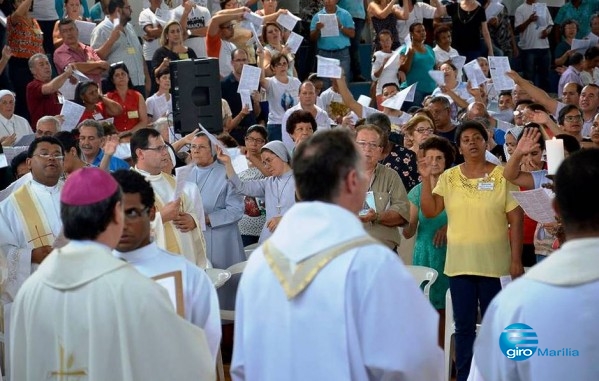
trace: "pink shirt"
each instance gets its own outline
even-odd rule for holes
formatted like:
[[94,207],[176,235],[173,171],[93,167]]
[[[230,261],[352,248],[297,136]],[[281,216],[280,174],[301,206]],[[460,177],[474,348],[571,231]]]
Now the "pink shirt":
[[[97,54],[94,49],[80,42],[78,43],[81,50],[77,51],[64,44],[55,50],[53,60],[58,72],[62,73],[67,65],[71,63],[101,61],[101,58]],[[97,74],[86,74],[89,78],[101,86],[101,81],[102,77],[99,70]]]

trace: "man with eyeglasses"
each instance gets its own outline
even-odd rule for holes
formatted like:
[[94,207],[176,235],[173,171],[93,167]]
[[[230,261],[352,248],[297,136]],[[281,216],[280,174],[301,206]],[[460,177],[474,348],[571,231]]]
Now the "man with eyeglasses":
[[155,203],[155,196],[153,188],[143,175],[134,171],[119,170],[111,174],[119,184],[123,193],[124,225],[123,232],[117,246],[113,252],[116,257],[124,260],[133,266],[142,274],[149,278],[177,271],[181,272],[184,310],[184,319],[205,330],[214,364],[218,352],[221,336],[220,313],[216,291],[207,274],[193,263],[183,257],[167,251],[159,247],[151,238],[152,229],[151,225],[157,214]]
[[[78,124],[79,136],[79,144],[82,154],[82,159],[87,163],[93,166],[99,167],[100,166],[105,155],[109,155],[102,148],[106,140],[104,134],[104,130],[102,126],[98,121],[91,119],[87,119]],[[123,160],[111,155],[109,161],[108,170],[113,171],[120,169],[127,169],[131,167]]]
[[133,27],[129,22],[131,19],[132,9],[128,0],[108,0],[107,8],[108,12],[107,17],[94,28],[92,32],[90,45],[96,52],[99,57],[111,64],[122,62],[127,66],[130,78],[136,90],[145,96],[149,95],[152,85],[147,66],[142,53],[142,46]]
[[231,52],[230,59],[231,65],[233,69],[231,73],[221,80],[221,94],[223,99],[226,100],[230,107],[232,116],[224,129],[227,132],[241,145],[245,145],[244,139],[247,129],[251,126],[257,123],[256,118],[261,112],[259,92],[255,91],[251,96],[253,112],[249,110],[249,105],[242,104],[240,95],[237,92],[244,64],[248,64],[248,53],[243,49],[236,48]]
[[242,20],[246,12],[251,13],[250,9],[246,7],[238,7],[240,8],[224,9],[214,15],[208,24],[208,28],[206,36],[206,47],[208,57],[219,58],[219,68],[221,79],[227,77],[233,70],[231,59],[231,53],[237,48],[231,41],[235,34],[234,29],[235,28],[234,21],[238,21]]
[[56,117],[50,116],[44,116],[38,120],[36,126],[36,130],[35,134],[37,138],[44,136],[53,136],[60,131],[60,127],[61,123]]
[[427,109],[432,115],[435,126],[435,134],[442,137],[446,138],[452,142],[455,143],[456,126],[451,119],[450,101],[447,97],[441,96],[434,96],[429,102]]
[[558,123],[563,132],[576,138],[579,142],[583,142],[583,114],[581,109],[574,105],[566,105],[560,112],[558,118]]
[[13,190],[11,194],[0,203],[0,249],[6,257],[6,261],[4,265],[8,267],[8,277],[1,296],[2,304],[12,302],[22,284],[52,250],[55,239],[61,234],[62,225],[60,215],[60,193],[63,186],[61,179],[63,172],[64,149],[59,141],[53,137],[45,136],[35,139],[29,147],[26,161],[31,173],[31,177],[25,177],[25,182]]
[[150,128],[143,128],[134,133],[130,141],[131,157],[135,165],[133,169],[143,175],[150,183],[154,191],[156,202],[157,212],[153,224],[156,243],[160,248],[183,256],[202,269],[207,267],[204,233],[202,234],[204,213],[200,196],[192,182],[188,183],[182,179],[183,183],[180,194],[176,193],[177,189],[176,178],[162,171],[169,165],[171,160],[166,144],[158,131]]

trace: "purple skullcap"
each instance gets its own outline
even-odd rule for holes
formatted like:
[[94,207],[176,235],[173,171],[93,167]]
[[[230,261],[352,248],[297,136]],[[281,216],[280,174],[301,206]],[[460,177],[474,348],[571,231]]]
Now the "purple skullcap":
[[94,204],[110,197],[116,192],[119,186],[115,179],[107,172],[98,168],[92,167],[84,167],[74,172],[69,175],[61,192],[60,199],[62,203],[73,206],[81,206]]

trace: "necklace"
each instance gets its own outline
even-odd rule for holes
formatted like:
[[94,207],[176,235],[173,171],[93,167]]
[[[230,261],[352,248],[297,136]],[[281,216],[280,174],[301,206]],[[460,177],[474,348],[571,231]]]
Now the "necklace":
[[280,215],[281,211],[281,206],[282,208],[281,201],[282,195],[288,183],[292,177],[293,176],[289,176],[280,192],[279,191],[279,184],[277,181],[277,215]]
[[457,15],[458,19],[462,24],[466,24],[470,22],[474,17],[477,13],[480,7],[477,7],[471,11],[468,11],[464,10],[458,3],[458,10]]
[[10,126],[12,126],[12,128],[13,132],[11,132],[7,126],[2,122],[0,122],[0,126],[1,124],[3,128],[6,132],[7,134],[7,136],[12,135],[15,131],[14,124],[12,120],[8,120]]
[[206,177],[201,187],[200,188],[200,194],[202,194],[202,191],[208,180],[211,174],[214,169],[214,168],[215,167],[211,168]]

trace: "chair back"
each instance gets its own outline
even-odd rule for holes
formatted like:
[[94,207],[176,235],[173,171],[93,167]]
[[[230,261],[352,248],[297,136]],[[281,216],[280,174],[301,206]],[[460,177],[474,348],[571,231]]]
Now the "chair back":
[[428,299],[430,294],[430,289],[432,285],[438,277],[438,273],[435,269],[424,266],[410,265],[406,266],[409,271],[416,280],[418,282],[419,286],[426,282],[424,286],[424,294]]

